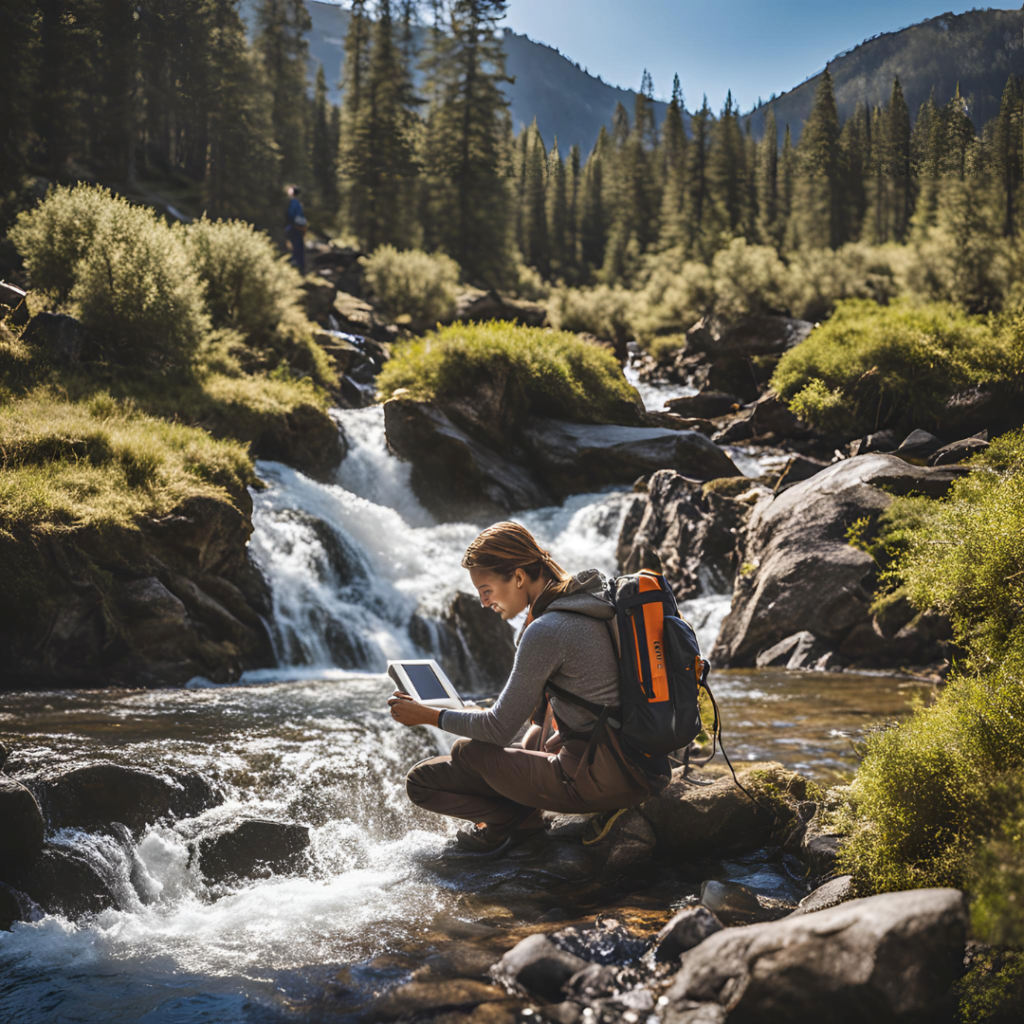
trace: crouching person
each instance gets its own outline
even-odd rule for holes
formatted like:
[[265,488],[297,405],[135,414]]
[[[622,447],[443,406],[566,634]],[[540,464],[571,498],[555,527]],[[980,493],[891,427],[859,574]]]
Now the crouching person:
[[[598,814],[588,824],[587,843],[604,837],[617,815],[663,788],[671,776],[667,758],[647,759],[642,769],[626,752],[618,734],[619,668],[609,625],[615,614],[604,577],[593,568],[571,576],[544,551],[525,527],[507,521],[488,528],[470,545],[462,561],[483,604],[508,621],[528,609],[527,621],[519,635],[511,675],[493,706],[485,710],[452,711],[427,707],[398,692],[389,701],[394,719],[405,725],[433,725],[459,736],[449,755],[432,757],[411,768],[406,785],[411,801],[426,809],[465,820],[471,824],[458,832],[457,843],[464,850],[496,857],[545,828],[540,811]],[[512,742],[532,719],[520,742]]]

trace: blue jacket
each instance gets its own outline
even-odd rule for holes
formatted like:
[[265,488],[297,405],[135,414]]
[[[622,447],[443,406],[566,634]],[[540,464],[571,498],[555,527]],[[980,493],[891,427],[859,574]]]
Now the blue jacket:
[[298,198],[292,197],[289,202],[286,214],[286,227],[290,228],[294,226],[294,222],[296,218],[304,215],[302,204]]

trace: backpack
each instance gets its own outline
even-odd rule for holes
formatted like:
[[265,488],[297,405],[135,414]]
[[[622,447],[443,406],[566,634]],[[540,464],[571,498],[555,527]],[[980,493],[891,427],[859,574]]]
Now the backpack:
[[698,701],[700,688],[704,688],[713,706],[712,751],[705,761],[714,755],[720,731],[718,709],[707,683],[709,664],[703,659],[695,631],[679,614],[675,597],[661,573],[644,570],[617,578],[611,585],[616,614],[609,627],[620,670],[620,704],[616,707],[603,706],[581,698],[549,682],[545,688],[563,700],[590,711],[598,718],[590,735],[591,747],[605,735],[608,725],[616,730],[623,749],[640,769],[646,767],[645,763],[681,749],[685,750],[683,765],[689,766],[689,746],[703,730]]

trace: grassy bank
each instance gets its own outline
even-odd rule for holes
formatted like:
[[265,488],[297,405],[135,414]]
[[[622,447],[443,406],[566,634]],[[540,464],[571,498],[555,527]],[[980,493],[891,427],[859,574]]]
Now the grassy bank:
[[537,415],[591,423],[634,422],[638,419],[638,396],[626,381],[612,351],[568,333],[519,326],[501,321],[483,324],[455,324],[427,337],[398,346],[378,379],[379,394],[385,400],[404,388],[413,399],[444,403],[475,400],[480,394],[490,394],[498,387],[503,408],[518,406]]
[[266,237],[243,223],[201,221],[171,227],[153,213],[90,185],[55,189],[39,206],[21,215],[9,235],[25,260],[31,312],[54,311],[76,318],[80,354],[70,358],[40,335],[29,339],[9,322],[0,326],[0,446],[4,461],[0,520],[8,530],[16,522],[42,532],[96,524],[130,524],[137,516],[162,514],[192,494],[232,496],[254,480],[251,455],[269,446],[277,458],[298,423],[333,436],[326,389],[338,382],[301,309],[301,280]]
[[[986,452],[973,460],[974,473],[955,483],[946,499],[897,498],[881,530],[893,539],[888,585],[899,589],[918,607],[936,609],[950,618],[956,643],[965,651],[935,703],[916,712],[907,722],[870,737],[865,757],[834,823],[846,835],[841,866],[854,874],[861,889],[868,892],[941,885],[965,888],[971,899],[973,932],[979,940],[1005,946],[1024,945],[1024,656],[1024,430],[999,437]],[[1000,1019],[1007,1006],[1020,1007],[1024,991],[1024,959],[1009,954],[996,965],[981,961],[964,985],[964,1012],[966,1020]]]

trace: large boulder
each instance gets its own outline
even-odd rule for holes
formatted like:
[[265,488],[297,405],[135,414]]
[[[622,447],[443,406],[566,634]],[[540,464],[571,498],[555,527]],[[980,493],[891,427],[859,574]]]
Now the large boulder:
[[719,932],[682,956],[680,969],[666,992],[661,1018],[667,1024],[697,1024],[701,1022],[757,1022],[761,1024],[800,1024],[826,1020],[840,1024],[859,1024],[866,1019],[877,1022],[915,1021],[921,1024],[951,1017],[950,987],[962,972],[967,920],[964,895],[953,889],[931,889],[887,894],[848,902],[834,908]]
[[684,599],[726,591],[731,588],[738,565],[738,550],[751,508],[746,501],[709,489],[673,470],[659,470],[650,479],[645,493],[637,494],[624,519],[618,546],[619,567],[622,572],[634,572],[647,568],[664,573],[678,597]]
[[430,404],[399,397],[386,402],[384,408],[386,433],[389,445],[396,454],[412,463],[412,487],[427,509],[443,520],[482,519],[491,521],[505,517],[509,511],[544,506],[552,503],[551,496],[526,468],[508,460],[455,425],[445,413]]
[[98,762],[67,769],[45,770],[28,780],[39,798],[48,822],[53,828],[76,827],[87,829],[105,829],[118,822],[135,832],[160,819],[192,817],[223,800],[223,793],[203,775],[190,770],[166,768],[160,772],[108,762]]
[[0,878],[9,879],[19,872],[29,869],[39,856],[43,848],[45,825],[40,808],[34,796],[25,786],[5,775],[0,775],[0,822],[4,823],[0,835]]
[[738,768],[739,780],[755,799],[738,787],[728,773],[710,781],[689,779],[680,768],[675,771],[671,782],[662,792],[643,803],[639,810],[650,824],[656,837],[658,854],[681,859],[696,859],[752,850],[764,845],[778,824],[780,808],[774,807],[766,797],[756,798],[761,782],[780,792],[788,792],[798,800],[805,798],[807,783],[801,776],[774,763],[749,763]]
[[872,556],[847,542],[847,531],[855,521],[865,518],[875,519],[890,506],[894,494],[917,492],[940,497],[963,471],[958,467],[925,468],[913,466],[891,455],[872,454],[838,462],[805,481],[758,501],[748,523],[740,572],[736,576],[732,608],[724,622],[710,659],[720,666],[752,666],[760,655],[786,639],[805,632],[838,653],[846,663],[880,667],[938,660],[943,652],[928,633],[887,638],[875,624],[869,611],[875,589],[877,566]]
[[654,958],[657,963],[674,961],[683,953],[695,947],[712,935],[722,930],[723,925],[713,911],[702,905],[697,905],[685,908],[675,915],[662,929],[655,940]]
[[523,440],[540,477],[551,492],[562,498],[573,493],[595,490],[608,485],[630,483],[640,476],[662,469],[673,469],[685,476],[702,481],[741,474],[726,453],[698,431],[632,426],[584,424],[534,418],[523,432]]
[[493,970],[494,979],[513,991],[524,991],[528,994],[538,996],[550,1002],[558,1002],[563,994],[563,987],[571,977],[588,966],[587,961],[557,946],[546,935],[536,934],[528,937],[504,954]]
[[249,878],[265,878],[271,875],[296,870],[310,842],[309,829],[304,825],[260,819],[249,819],[197,839],[196,846],[200,868],[207,882],[218,882],[230,877]]
[[21,873],[12,879],[12,886],[26,895],[46,912],[73,919],[88,913],[97,913],[117,903],[117,893],[112,871],[88,856],[86,852],[62,845],[51,844],[46,847],[29,870]]

